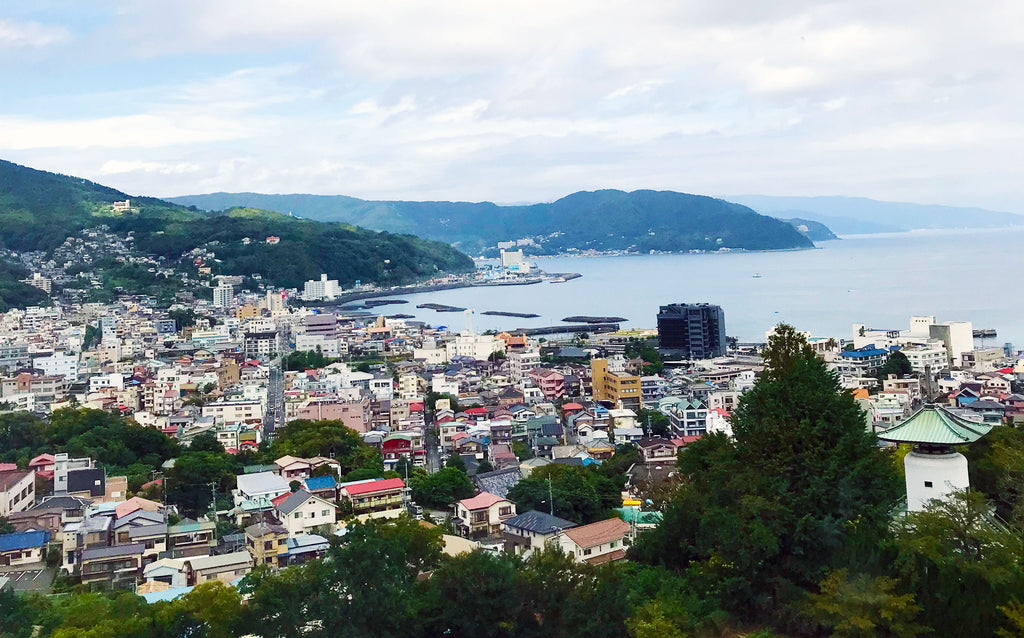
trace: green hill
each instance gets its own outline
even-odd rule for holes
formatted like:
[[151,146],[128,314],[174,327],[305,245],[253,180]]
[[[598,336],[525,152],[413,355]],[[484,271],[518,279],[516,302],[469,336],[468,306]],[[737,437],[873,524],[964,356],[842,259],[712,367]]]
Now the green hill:
[[[162,256],[173,262],[193,248],[204,247],[215,254],[214,273],[259,275],[269,284],[290,287],[301,286],[304,281],[325,273],[345,284],[354,282],[403,283],[442,272],[461,272],[473,269],[472,259],[441,242],[424,240],[412,235],[376,232],[341,223],[322,223],[267,211],[240,208],[213,214],[151,197],[137,197],[79,178],[40,171],[0,160],[0,247],[19,251],[52,250],[72,235],[88,227],[104,224],[117,234],[133,233],[135,247],[143,253]],[[111,203],[131,199],[131,212],[115,213]],[[271,245],[264,241],[269,236],[278,236],[281,242]]]
[[215,210],[239,206],[254,206],[320,220],[340,221],[378,230],[418,233],[428,238],[446,241],[470,251],[479,251],[500,241],[530,236],[539,240],[539,252],[551,253],[574,249],[663,251],[716,250],[722,248],[757,250],[811,247],[813,243],[785,222],[758,214],[747,207],[713,198],[668,191],[636,191],[602,190],[575,193],[553,202],[524,206],[500,206],[493,203],[384,201],[368,201],[345,196],[233,194],[221,193],[171,198],[174,202]]

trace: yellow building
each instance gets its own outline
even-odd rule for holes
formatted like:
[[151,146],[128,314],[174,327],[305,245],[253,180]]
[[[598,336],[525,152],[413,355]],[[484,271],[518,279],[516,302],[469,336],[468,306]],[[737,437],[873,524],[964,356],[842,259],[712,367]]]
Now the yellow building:
[[639,409],[641,405],[641,385],[639,376],[610,371],[607,359],[592,359],[591,364],[593,392],[594,399],[614,402],[616,407],[634,409]]
[[252,558],[254,566],[265,564],[275,568],[282,567],[281,556],[288,552],[287,542],[288,532],[286,528],[281,525],[262,522],[251,525],[245,529],[246,547]]
[[235,313],[237,319],[242,321],[253,318],[259,318],[261,315],[260,309],[256,306],[250,303],[247,303],[237,309]]

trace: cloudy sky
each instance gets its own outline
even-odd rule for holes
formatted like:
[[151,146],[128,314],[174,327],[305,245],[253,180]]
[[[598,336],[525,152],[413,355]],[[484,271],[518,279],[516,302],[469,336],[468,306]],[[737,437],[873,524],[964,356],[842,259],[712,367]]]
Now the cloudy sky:
[[893,200],[982,206],[1024,213],[1024,107],[1024,40],[1016,31],[1024,21],[1024,2],[855,2],[728,0],[653,2],[591,0],[455,2],[196,0],[142,2],[34,0],[0,5],[0,157],[34,167],[86,177],[134,194],[166,196],[218,191],[304,192],[386,199],[453,199],[509,202],[550,200],[577,190],[603,188],[658,188],[706,194],[851,195]]

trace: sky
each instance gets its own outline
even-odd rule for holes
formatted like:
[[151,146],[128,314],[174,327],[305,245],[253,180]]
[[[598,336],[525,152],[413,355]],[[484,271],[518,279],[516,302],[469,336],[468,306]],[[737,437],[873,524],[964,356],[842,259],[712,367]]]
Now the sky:
[[898,201],[973,206],[1024,213],[1024,41],[1015,28],[1024,22],[1024,2],[858,1],[730,0],[648,2],[603,0],[494,1],[190,0],[143,2],[34,0],[0,5],[0,157],[31,167],[84,177],[133,194],[168,196],[224,191],[339,194],[374,199],[546,202],[578,190],[654,188],[712,195],[846,195]]

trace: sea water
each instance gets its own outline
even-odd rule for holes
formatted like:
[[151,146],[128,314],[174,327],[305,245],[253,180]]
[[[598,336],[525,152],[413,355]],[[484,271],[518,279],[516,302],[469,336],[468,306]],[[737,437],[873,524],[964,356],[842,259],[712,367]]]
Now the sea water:
[[[907,329],[911,315],[934,315],[938,321],[972,321],[974,328],[996,328],[999,337],[985,340],[984,346],[999,346],[1008,341],[1024,346],[1024,296],[1020,288],[1024,229],[949,230],[850,236],[837,241],[818,242],[816,250],[537,258],[534,263],[546,272],[579,272],[583,277],[563,283],[543,283],[521,286],[479,287],[400,296],[409,304],[386,306],[377,311],[415,315],[417,319],[461,331],[467,325],[465,313],[443,313],[414,307],[427,302],[474,309],[469,319],[475,332],[556,325],[569,315],[619,316],[627,319],[623,327],[654,328],[660,304],[708,302],[724,308],[728,335],[744,341],[763,341],[767,330],[783,321],[819,336],[851,337],[851,323],[861,323],[880,329]],[[480,315],[489,310],[540,314],[540,318],[528,319]]]

